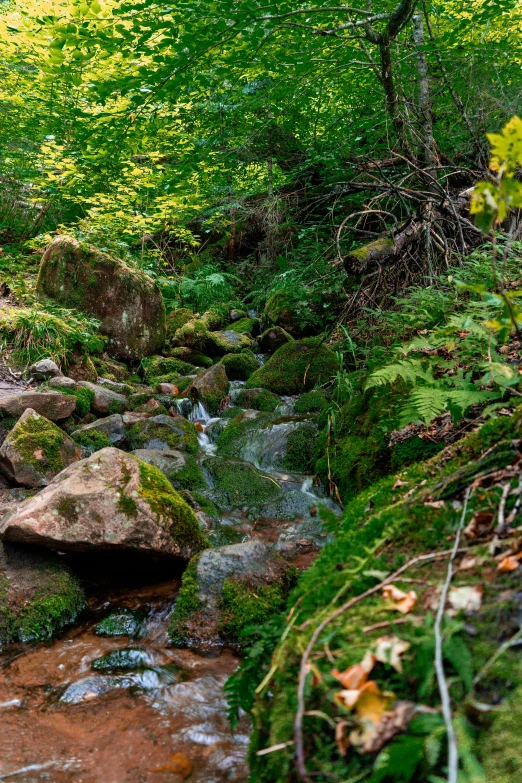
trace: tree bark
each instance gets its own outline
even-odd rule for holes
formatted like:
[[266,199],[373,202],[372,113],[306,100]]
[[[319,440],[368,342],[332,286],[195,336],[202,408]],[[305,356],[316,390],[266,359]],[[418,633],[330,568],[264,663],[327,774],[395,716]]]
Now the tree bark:
[[420,118],[421,138],[421,161],[430,169],[436,165],[436,147],[433,132],[433,126],[428,65],[425,50],[425,44],[423,20],[422,12],[418,11],[413,15],[414,31],[413,35],[417,53],[418,83],[418,105]]

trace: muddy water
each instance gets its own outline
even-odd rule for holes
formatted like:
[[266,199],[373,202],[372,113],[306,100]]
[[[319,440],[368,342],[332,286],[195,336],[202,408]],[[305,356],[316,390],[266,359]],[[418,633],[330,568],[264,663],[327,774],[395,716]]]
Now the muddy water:
[[[233,654],[223,649],[203,653],[187,649],[174,649],[168,646],[167,626],[179,582],[166,582],[159,585],[91,597],[84,624],[68,632],[52,644],[3,650],[0,664],[0,780],[27,783],[45,781],[55,783],[176,783],[185,779],[207,783],[242,783],[247,780],[245,757],[249,726],[245,717],[233,736],[228,725],[222,685],[238,664]],[[139,638],[120,637],[106,638],[94,634],[95,625],[112,611],[122,607],[143,612],[145,618]],[[101,672],[93,667],[94,662],[111,652],[130,650],[123,667]]]

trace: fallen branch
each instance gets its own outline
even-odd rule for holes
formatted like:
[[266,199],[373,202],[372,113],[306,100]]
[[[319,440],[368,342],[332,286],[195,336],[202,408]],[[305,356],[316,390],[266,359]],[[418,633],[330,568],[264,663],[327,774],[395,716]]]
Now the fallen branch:
[[334,612],[323,620],[313,633],[301,659],[298,680],[298,688],[297,695],[298,705],[294,721],[294,738],[296,749],[296,761],[298,776],[306,783],[311,783],[306,768],[302,728],[305,711],[305,688],[308,671],[308,659],[320,635],[327,626],[341,615],[366,598],[378,592],[384,587],[390,584],[406,571],[414,565],[444,558],[449,555],[454,557],[458,552],[468,551],[468,547],[459,549],[451,549],[442,552],[416,556],[392,574],[376,585],[363,593],[350,599]]

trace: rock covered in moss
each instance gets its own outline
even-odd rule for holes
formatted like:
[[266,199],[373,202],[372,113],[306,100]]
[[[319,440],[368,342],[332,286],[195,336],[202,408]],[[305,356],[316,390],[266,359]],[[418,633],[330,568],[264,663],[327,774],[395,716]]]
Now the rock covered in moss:
[[47,380],[54,377],[62,376],[62,372],[56,363],[50,359],[41,359],[29,367],[28,372],[34,379],[38,381]]
[[206,483],[202,471],[194,457],[189,454],[175,450],[170,450],[162,451],[155,449],[138,449],[132,452],[135,456],[147,463],[159,469],[164,474],[175,489],[197,490],[206,488]]
[[319,413],[329,404],[325,394],[322,390],[315,390],[304,394],[296,401],[294,409],[296,414],[315,413]]
[[211,488],[206,494],[219,506],[223,508],[239,508],[246,505],[255,504],[259,505],[279,499],[283,492],[275,480],[264,475],[250,463],[216,456],[209,456],[202,462],[202,466],[208,478]]
[[260,331],[259,326],[259,319],[255,318],[243,317],[230,324],[226,327],[226,331],[230,330],[238,332],[240,334],[252,335],[259,334]]
[[234,397],[234,403],[242,408],[250,409],[267,412],[273,412],[281,402],[280,397],[265,389],[258,388],[248,389],[242,388]]
[[86,245],[69,236],[59,236],[49,245],[42,259],[37,284],[38,293],[68,307],[74,307],[101,320],[100,331],[108,337],[107,349],[110,354],[123,359],[138,359],[157,352],[161,349],[165,338],[165,310],[162,296],[155,282],[144,273],[96,249]]
[[[94,402],[95,396],[94,392],[89,388],[82,386],[77,382],[72,379],[62,377],[51,379],[48,384],[65,395],[68,395],[76,400],[73,412],[77,417],[82,418],[88,414]],[[53,384],[53,381],[58,382]]]
[[191,557],[205,547],[207,543],[192,509],[178,494],[160,471],[135,457],[113,448],[105,448],[65,469],[45,488],[37,495],[22,502],[16,510],[5,515],[0,524],[0,531],[6,540],[74,551],[103,550],[126,550],[152,555]]
[[49,388],[76,390],[78,387],[77,381],[70,377],[60,375],[62,376],[53,377],[49,379],[47,384]]
[[273,353],[284,344],[293,341],[293,337],[281,327],[275,326],[264,331],[257,340],[257,342],[259,349],[262,353]]
[[180,417],[176,418],[163,414],[148,418],[133,425],[127,432],[128,441],[133,449],[139,448],[165,450],[173,449],[186,451],[193,454],[197,453],[199,448],[198,441],[198,434],[194,424]]
[[232,381],[236,380],[245,381],[251,376],[254,371],[260,367],[260,362],[251,351],[246,350],[242,352],[234,354],[228,354],[224,356],[221,362],[225,369],[228,379]]
[[60,428],[31,409],[27,409],[8,434],[0,449],[0,469],[9,479],[17,484],[28,487],[45,487],[62,469],[82,458],[81,449]]
[[77,381],[87,381],[92,383],[96,383],[98,378],[98,373],[91,356],[82,356],[70,366],[68,370],[70,377]]
[[202,371],[191,383],[186,390],[186,395],[201,402],[211,414],[216,414],[228,394],[229,388],[229,382],[223,365],[219,363],[206,370]]
[[46,639],[73,621],[84,607],[85,597],[80,584],[65,565],[50,553],[20,547],[6,543],[0,543],[0,644]]
[[119,413],[124,410],[127,402],[127,397],[104,386],[86,381],[79,381],[78,384],[81,388],[89,389],[94,395],[92,405],[93,410],[97,415],[104,416],[115,413]]
[[[117,637],[124,636],[134,638],[139,636],[143,628],[143,617],[137,612],[126,609],[122,609],[113,612],[96,625],[94,631],[96,635],[107,637]],[[104,668],[100,666],[95,668]]]
[[316,385],[325,383],[332,380],[338,367],[338,363],[335,353],[317,339],[313,338],[308,338],[288,343],[277,350],[270,359],[251,376],[247,382],[247,388],[263,387],[277,394],[285,395],[300,394],[311,389]]
[[66,418],[72,414],[76,406],[76,402],[75,398],[69,395],[55,391],[26,391],[11,393],[0,397],[0,415],[4,415],[18,417],[22,415],[24,411],[30,408],[40,415],[53,421],[61,420]]
[[196,366],[175,357],[167,357],[157,355],[145,358],[142,362],[144,372],[146,383],[154,384],[157,377],[168,375],[189,375],[196,372]]
[[166,334],[167,340],[170,340],[174,335],[176,331],[188,322],[194,319],[194,313],[187,308],[178,308],[166,316]]
[[239,352],[245,348],[250,348],[252,342],[250,338],[232,330],[220,331],[212,331],[203,319],[196,319],[187,323],[176,332],[172,342],[177,346],[184,346],[210,357],[217,358],[229,353]]
[[298,305],[302,303],[292,292],[280,289],[270,296],[266,302],[264,310],[264,321],[280,327],[293,336],[301,336],[305,331],[301,322],[297,315]]
[[208,641],[216,637],[219,632],[232,639],[236,639],[244,626],[253,622],[261,624],[282,608],[287,591],[285,576],[289,570],[284,562],[275,558],[268,546],[255,539],[248,542],[219,547],[204,552],[192,561],[183,576],[182,586],[170,624],[169,632],[174,642],[186,640]]
[[114,414],[78,428],[73,433],[73,437],[76,442],[86,448],[91,455],[95,451],[110,446],[114,446],[122,444],[126,436],[122,415],[118,414]]
[[174,357],[197,367],[211,367],[214,362],[210,357],[206,356],[202,353],[194,350],[186,346],[180,346],[172,349],[171,354]]

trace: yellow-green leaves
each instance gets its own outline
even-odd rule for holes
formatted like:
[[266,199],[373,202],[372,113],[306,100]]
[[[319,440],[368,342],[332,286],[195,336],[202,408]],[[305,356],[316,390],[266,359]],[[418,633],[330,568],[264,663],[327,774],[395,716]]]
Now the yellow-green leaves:
[[475,222],[484,232],[488,232],[497,224],[501,224],[508,215],[511,209],[522,207],[522,183],[515,178],[516,171],[522,167],[522,120],[516,115],[506,125],[500,134],[488,134],[488,138],[492,146],[490,165],[491,170],[496,172],[496,182],[480,182],[475,189],[472,197],[470,209],[471,214],[475,215]]

